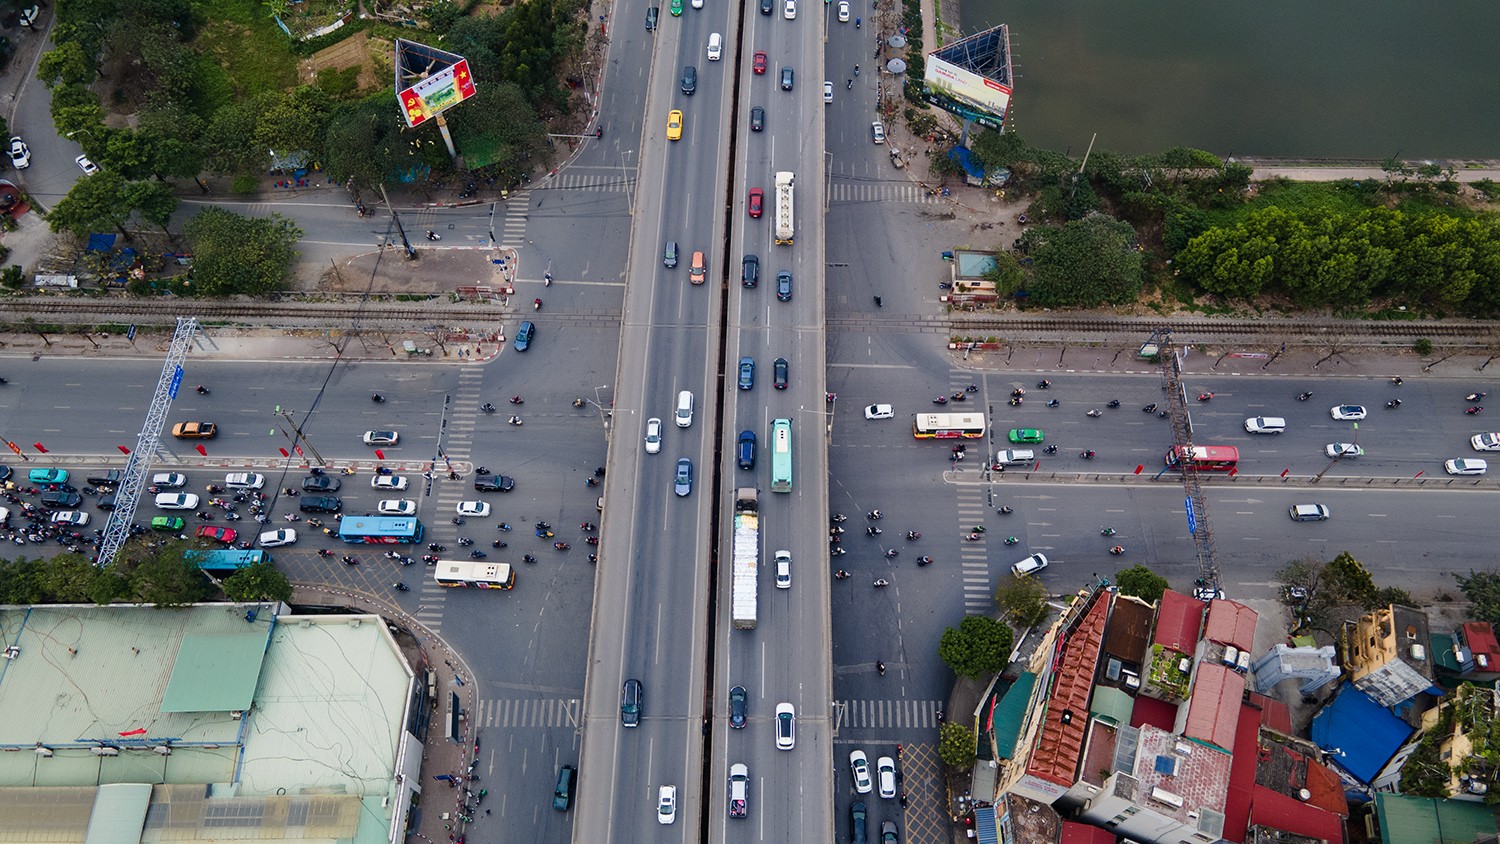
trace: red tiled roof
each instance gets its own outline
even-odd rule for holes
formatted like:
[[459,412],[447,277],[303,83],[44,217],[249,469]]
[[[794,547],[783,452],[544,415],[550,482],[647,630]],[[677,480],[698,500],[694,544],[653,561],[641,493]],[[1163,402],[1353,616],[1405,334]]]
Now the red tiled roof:
[[[1093,605],[1066,639],[1053,673],[1053,684],[1040,737],[1028,763],[1027,772],[1042,779],[1067,787],[1073,784],[1083,744],[1084,731],[1088,718],[1088,706],[1094,670],[1098,660],[1109,601],[1097,596]],[[1070,713],[1068,723],[1063,722],[1064,712]]]
[[1118,839],[1114,834],[1100,827],[1085,823],[1065,820],[1062,824],[1061,844],[1116,844]]
[[1182,735],[1209,742],[1227,751],[1233,748],[1236,726],[1245,685],[1243,676],[1217,663],[1200,662],[1189,702]]
[[1255,784],[1259,734],[1262,712],[1258,712],[1253,706],[1242,704],[1239,718],[1236,727],[1232,766],[1225,806],[1225,820],[1222,838],[1232,842],[1243,842],[1246,836]]
[[1488,666],[1478,669],[1482,671],[1500,671],[1500,644],[1491,625],[1483,622],[1466,622],[1461,627],[1462,637],[1465,644],[1475,656],[1482,654],[1487,655]]
[[1320,808],[1325,811],[1346,817],[1350,815],[1346,794],[1338,774],[1328,767],[1310,758],[1304,757],[1307,761],[1306,774],[1306,787],[1310,793],[1308,805]]
[[1258,613],[1242,604],[1227,600],[1214,600],[1209,605],[1203,638],[1245,650],[1253,647],[1255,630]]
[[1139,727],[1146,723],[1170,732],[1174,730],[1178,708],[1177,704],[1171,703],[1144,695],[1139,695],[1135,699],[1130,722],[1132,727]]
[[1344,842],[1343,819],[1338,815],[1267,788],[1256,786],[1251,807],[1251,823],[1330,842]]
[[1205,606],[1201,601],[1169,590],[1163,593],[1159,606],[1153,644],[1160,644],[1186,654],[1194,653],[1199,637]]
[[[1260,725],[1285,735],[1293,735],[1289,708],[1283,701],[1252,692],[1248,696],[1247,702],[1252,706],[1259,709]],[[1246,716],[1242,710],[1242,718]]]

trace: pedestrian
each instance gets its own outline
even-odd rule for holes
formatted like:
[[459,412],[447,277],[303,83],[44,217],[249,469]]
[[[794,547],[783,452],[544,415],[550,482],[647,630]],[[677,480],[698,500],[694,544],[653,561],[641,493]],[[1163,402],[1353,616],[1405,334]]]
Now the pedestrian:
[[491,810],[490,809],[486,809],[484,813],[487,817],[491,814]]

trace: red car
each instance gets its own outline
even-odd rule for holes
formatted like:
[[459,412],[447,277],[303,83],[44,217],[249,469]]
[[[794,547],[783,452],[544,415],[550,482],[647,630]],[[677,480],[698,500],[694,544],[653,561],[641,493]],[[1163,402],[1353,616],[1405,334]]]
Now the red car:
[[208,525],[198,527],[196,531],[196,537],[216,540],[227,545],[235,543],[237,537],[237,531],[232,528]]
[[753,56],[752,69],[754,74],[759,75],[764,75],[767,68],[767,55],[765,51],[756,51]]
[[763,198],[764,194],[762,188],[750,188],[748,198],[748,209],[750,218],[761,218],[763,211]]

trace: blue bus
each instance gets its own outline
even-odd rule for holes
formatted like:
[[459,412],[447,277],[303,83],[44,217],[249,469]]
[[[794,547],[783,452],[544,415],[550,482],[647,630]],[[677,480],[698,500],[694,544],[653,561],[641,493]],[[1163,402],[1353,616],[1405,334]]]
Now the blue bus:
[[261,563],[271,561],[270,555],[260,550],[227,550],[189,551],[186,556],[188,560],[196,561],[200,569],[212,571],[233,571]]
[[359,544],[411,544],[421,542],[424,534],[424,527],[418,518],[411,517],[369,516],[346,516],[340,521],[339,538],[346,543]]
[[791,421],[787,419],[775,419],[772,425],[772,434],[770,446],[772,461],[772,472],[771,489],[773,493],[789,493],[792,488],[792,464]]

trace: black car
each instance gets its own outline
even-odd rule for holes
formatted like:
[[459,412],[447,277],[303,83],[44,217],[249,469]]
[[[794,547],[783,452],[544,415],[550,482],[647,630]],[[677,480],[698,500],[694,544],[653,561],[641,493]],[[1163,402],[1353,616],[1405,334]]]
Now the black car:
[[681,89],[684,95],[692,95],[696,90],[697,72],[695,66],[689,65],[684,67],[681,83]]
[[75,491],[48,491],[41,494],[41,502],[44,507],[55,509],[71,509],[79,506],[82,499],[81,495]]
[[100,510],[105,511],[110,511],[116,509],[117,503],[117,499],[114,493],[100,496],[96,503],[96,507]]
[[780,86],[782,90],[789,91],[793,90],[794,74],[793,68],[789,66],[782,66],[780,73]]
[[495,491],[508,492],[514,489],[515,483],[514,479],[508,476],[500,475],[478,475],[474,481],[474,490],[479,491]]
[[736,686],[731,689],[729,694],[730,720],[730,727],[736,729],[743,729],[747,721],[747,693],[743,686]]
[[317,475],[304,478],[301,482],[302,491],[311,492],[335,492],[341,489],[341,480],[336,477],[325,475]]
[[867,844],[867,838],[866,821],[867,817],[865,804],[861,802],[853,802],[850,807],[851,831],[851,844]]
[[756,434],[749,429],[741,432],[738,438],[737,458],[739,468],[747,470],[753,469],[755,464]]
[[755,288],[758,282],[759,260],[756,255],[745,255],[742,262],[742,285],[746,288]]
[[2,483],[10,478],[14,471],[8,466],[0,466],[0,483]]
[[778,272],[776,280],[776,296],[779,301],[786,302],[792,300],[792,274],[788,271],[783,270]]
[[760,13],[764,15],[769,15],[773,13],[774,0],[760,0]]
[[[117,486],[123,478],[124,474],[123,470],[113,469],[108,470],[98,470],[86,476],[87,483],[92,486]],[[0,481],[4,481],[4,476],[0,474]]]
[[785,358],[777,358],[773,364],[773,384],[776,390],[786,389],[788,384],[788,376],[789,364]]
[[764,129],[765,117],[764,107],[756,106],[751,109],[750,116],[750,127],[752,131],[759,132]]
[[622,688],[621,705],[621,721],[623,726],[631,728],[639,726],[643,705],[643,684],[637,679],[631,678],[626,681]]
[[342,505],[340,498],[333,496],[304,496],[299,499],[299,508],[302,512],[331,513],[340,512]]

